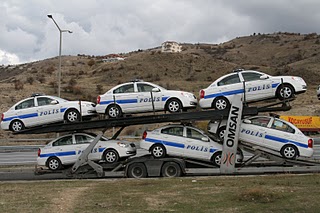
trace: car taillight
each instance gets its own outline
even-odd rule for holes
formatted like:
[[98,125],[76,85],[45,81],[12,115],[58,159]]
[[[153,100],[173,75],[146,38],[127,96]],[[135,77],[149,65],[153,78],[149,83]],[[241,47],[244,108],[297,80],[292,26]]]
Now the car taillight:
[[97,98],[97,104],[100,104],[101,97],[99,95]]
[[308,148],[313,148],[313,139],[309,139],[308,142]]
[[205,94],[205,92],[206,91],[202,90],[200,92],[200,99],[204,98]]
[[4,114],[2,114],[1,119],[2,122],[4,118]]
[[142,139],[145,139],[147,136],[147,132],[145,130],[142,137]]
[[41,151],[40,147],[38,150],[38,157],[40,157]]

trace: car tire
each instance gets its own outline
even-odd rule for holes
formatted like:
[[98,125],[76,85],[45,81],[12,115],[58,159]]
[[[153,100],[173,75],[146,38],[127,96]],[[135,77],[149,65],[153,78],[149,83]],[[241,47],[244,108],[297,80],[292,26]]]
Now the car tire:
[[25,129],[25,127],[22,121],[18,120],[15,120],[11,122],[10,125],[9,129],[14,132],[18,132],[24,129]]
[[50,170],[55,171],[60,170],[62,168],[62,164],[59,158],[55,157],[52,157],[48,159],[46,165],[47,163],[47,166]]
[[161,144],[154,144],[150,149],[150,151],[153,157],[156,158],[162,158],[166,156],[166,151],[165,147]]
[[216,134],[219,139],[224,140],[224,136],[226,131],[226,126],[222,126],[221,128],[220,126]]
[[71,123],[75,122],[80,121],[80,114],[78,110],[74,109],[69,109],[65,114],[65,121],[69,123]]
[[283,146],[280,152],[283,157],[287,159],[296,159],[296,158],[298,155],[298,148],[297,150],[296,146],[289,144],[284,146]]
[[114,118],[121,117],[122,115],[122,111],[120,107],[120,106],[113,104],[112,104],[108,106],[106,110],[106,116],[109,118]]
[[180,177],[182,172],[180,166],[175,162],[167,162],[162,166],[161,173],[163,177]]
[[213,102],[212,106],[213,108],[218,110],[222,110],[230,108],[230,104],[227,98],[223,97],[217,97]]
[[277,96],[280,100],[287,99],[294,97],[295,92],[293,87],[289,84],[282,84],[284,85],[280,85],[277,91]]
[[218,167],[220,167],[222,158],[222,152],[220,151],[218,151],[214,153],[211,159],[211,161],[213,164],[214,165]]
[[144,164],[142,163],[131,163],[133,164],[129,165],[127,172],[127,176],[130,178],[146,178],[147,176],[147,170]]
[[105,160],[107,164],[108,162],[109,164],[117,162],[119,159],[119,154],[117,153],[118,152],[112,149],[108,149],[110,150],[106,150],[103,155],[103,160]]
[[174,98],[174,99],[167,100],[169,101],[166,104],[166,110],[170,112],[171,113],[181,112],[182,110],[182,105],[180,100]]

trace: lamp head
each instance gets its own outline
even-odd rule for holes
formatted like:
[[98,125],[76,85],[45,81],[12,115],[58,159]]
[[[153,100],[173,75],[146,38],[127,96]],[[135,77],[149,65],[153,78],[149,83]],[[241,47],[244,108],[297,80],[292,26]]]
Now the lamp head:
[[48,14],[47,17],[51,19],[53,18],[51,14]]

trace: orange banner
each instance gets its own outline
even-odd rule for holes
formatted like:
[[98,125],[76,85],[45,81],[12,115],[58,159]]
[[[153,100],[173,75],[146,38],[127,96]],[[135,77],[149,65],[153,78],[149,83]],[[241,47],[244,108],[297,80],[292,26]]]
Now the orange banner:
[[320,117],[318,116],[280,116],[281,119],[288,121],[293,124],[297,127],[302,131],[320,131]]

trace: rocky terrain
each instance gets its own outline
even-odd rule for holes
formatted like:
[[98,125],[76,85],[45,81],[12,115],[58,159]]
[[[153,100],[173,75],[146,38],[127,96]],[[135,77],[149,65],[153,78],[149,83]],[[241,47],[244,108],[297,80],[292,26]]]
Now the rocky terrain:
[[[240,37],[221,44],[190,44],[182,43],[182,53],[162,53],[159,47],[146,50],[139,50],[123,54],[124,60],[113,62],[102,62],[103,56],[90,56],[78,54],[77,56],[62,56],[62,76],[61,97],[72,100],[89,100],[95,102],[97,96],[105,92],[115,85],[138,78],[158,84],[169,89],[179,89],[192,92],[198,97],[199,90],[206,87],[217,78],[237,68],[254,69],[273,75],[293,75],[303,77],[308,85],[308,91],[298,96],[292,104],[292,110],[280,114],[303,115],[319,115],[320,109],[319,101],[316,96],[316,89],[320,81],[319,63],[320,59],[320,35],[313,33],[307,34],[279,33],[270,34],[256,34],[244,37]],[[27,97],[36,92],[52,95],[57,95],[57,79],[58,57],[14,66],[0,66],[0,112],[6,111],[16,102]],[[10,133],[0,130],[0,138],[14,137]]]

